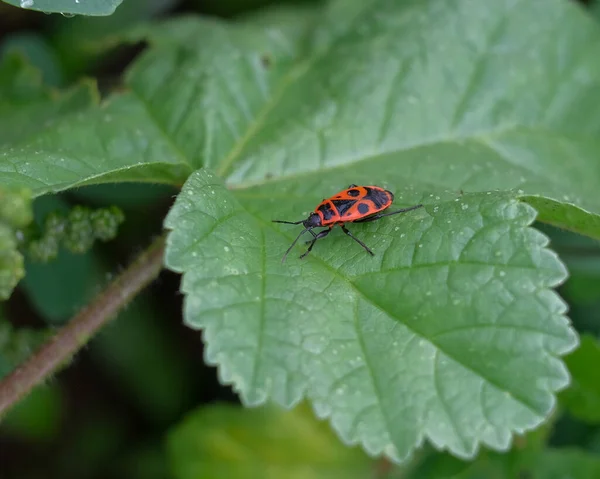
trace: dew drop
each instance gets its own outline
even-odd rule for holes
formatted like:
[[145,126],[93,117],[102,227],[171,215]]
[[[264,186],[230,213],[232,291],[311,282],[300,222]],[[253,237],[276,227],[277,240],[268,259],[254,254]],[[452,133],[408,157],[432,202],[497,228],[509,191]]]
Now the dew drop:
[[469,205],[467,204],[462,204],[461,207],[462,210],[465,210],[469,208]]
[[504,271],[500,271],[499,274],[502,278],[503,277],[506,275],[506,272]]
[[402,238],[406,237],[405,236],[405,233],[403,233],[399,236]]
[[227,246],[225,246],[224,249],[225,252],[229,252],[230,250],[231,249]]

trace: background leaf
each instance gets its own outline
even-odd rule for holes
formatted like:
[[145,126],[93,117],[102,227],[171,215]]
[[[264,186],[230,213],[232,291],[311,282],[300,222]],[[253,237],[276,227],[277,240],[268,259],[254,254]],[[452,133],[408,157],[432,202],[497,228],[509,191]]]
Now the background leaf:
[[566,477],[574,479],[586,479],[600,475],[600,459],[595,455],[573,448],[571,449],[550,449],[532,457],[523,462],[521,470],[529,472],[531,479],[561,479]]
[[[518,451],[505,455],[484,454],[463,472],[455,475],[445,474],[443,470],[437,475],[426,476],[432,479],[513,479],[517,478],[538,479],[586,479],[598,476],[600,472],[600,461],[596,455],[574,448],[549,448],[538,452],[524,451]],[[424,476],[415,476],[416,479]]]
[[[13,63],[12,68],[16,67],[25,70],[20,81],[27,81],[28,87],[33,95],[32,101],[38,96],[43,97],[39,92],[41,88],[39,77],[43,78],[43,83],[50,86],[57,87],[64,84],[64,76],[60,60],[53,48],[41,34],[32,32],[16,32],[6,36],[0,44],[0,58],[2,63],[6,62],[6,56],[16,54],[16,58],[11,59]],[[19,65],[21,57],[26,57],[27,61],[39,69],[39,73],[25,64]],[[2,71],[6,82],[7,65],[2,65]],[[12,98],[8,95],[1,100],[10,102]],[[5,84],[3,88],[3,94],[7,93]],[[10,72],[10,65],[7,72]]]
[[109,15],[113,13],[117,6],[121,4],[122,0],[2,0],[7,3],[19,7],[49,13],[61,13],[71,15]]
[[[0,422],[2,429],[16,436],[43,439],[50,439],[59,432],[61,419],[61,396],[60,391],[56,384],[44,385],[36,388],[4,416],[0,417]],[[48,329],[14,328],[5,317],[3,307],[0,311],[0,379],[12,372],[14,368],[27,359],[34,350],[50,337],[52,331]]]
[[[207,362],[219,365],[222,381],[233,384],[247,405],[260,404],[271,398],[284,405],[294,405],[305,393],[312,399],[318,416],[330,416],[334,427],[348,444],[360,441],[371,455],[383,452],[396,459],[403,458],[425,439],[462,457],[472,457],[481,442],[495,449],[507,449],[512,432],[533,428],[545,419],[555,402],[551,393],[567,385],[567,371],[557,357],[574,348],[577,339],[564,316],[565,306],[550,289],[566,279],[566,271],[555,255],[545,248],[548,239],[528,226],[535,216],[533,209],[503,193],[477,194],[414,198],[427,206],[393,219],[352,228],[377,252],[373,259],[344,236],[334,234],[318,245],[306,261],[297,260],[295,249],[286,264],[281,265],[281,256],[296,232],[287,225],[273,226],[269,219],[279,217],[288,206],[265,196],[232,195],[214,174],[202,169],[190,176],[164,224],[169,230],[166,266],[184,274],[181,289],[186,295],[184,310],[187,325],[204,330]],[[319,190],[296,202],[297,214],[318,202]]]
[[591,366],[600,364],[600,345],[597,339],[589,335],[583,335],[581,339],[581,346],[566,358],[566,362],[573,379],[570,387],[561,394],[561,402],[569,411],[572,414],[583,421],[595,423],[600,423],[600,383],[598,379],[598,373],[595,367]]
[[[67,91],[60,95],[43,85],[40,72],[27,64],[20,54],[9,51],[2,60],[0,67],[0,145],[5,147],[3,158],[0,162],[4,185],[11,185],[10,177],[26,175],[29,168],[35,168],[44,154],[42,150],[32,154],[27,161],[17,165],[10,162],[13,155],[20,151],[16,147],[41,132],[40,125],[48,128],[56,117],[66,116],[84,110],[95,102],[96,94],[89,84],[83,84]],[[45,166],[50,170],[50,165]]]
[[205,477],[213,479],[275,478],[351,479],[368,477],[373,464],[360,450],[343,446],[325,424],[315,421],[310,409],[304,405],[294,408],[291,412],[272,406],[246,410],[227,405],[213,405],[196,410],[171,432],[168,444],[173,473],[176,479],[194,479]]
[[[84,113],[56,114],[53,121],[31,138],[0,149],[0,180],[8,184],[27,185],[38,195],[79,185],[118,181],[154,182],[181,185],[192,170],[210,157],[217,158],[232,148],[237,138],[235,131],[242,131],[252,120],[251,112],[237,111],[230,92],[213,72],[231,68],[242,76],[239,95],[254,98],[252,110],[258,109],[300,47],[295,44],[304,27],[303,18],[292,20],[290,16],[287,23],[268,29],[264,25],[238,30],[212,20],[183,20],[156,29],[156,49],[140,59],[128,76],[128,93],[111,95],[100,108],[92,108]],[[261,58],[266,52],[274,68],[264,68]],[[130,34],[135,39],[143,39],[147,31]],[[224,59],[230,64],[226,68],[223,64]]]
[[23,328],[15,329],[4,317],[0,317],[0,378],[10,373],[16,366],[27,358],[50,334],[49,330],[36,330],[28,328]]
[[181,4],[181,0],[126,0],[112,15],[101,17],[79,16],[72,18],[55,18],[53,23],[52,42],[61,58],[61,64],[65,69],[68,76],[76,77],[84,73],[93,65],[97,65],[99,61],[110,61],[110,56],[119,55],[119,50],[115,51],[114,47],[125,34],[129,30],[138,24],[160,15],[165,15],[169,10]]
[[600,109],[597,104],[600,68],[595,56],[600,44],[599,25],[572,2],[507,0],[486,4],[474,0],[385,2],[333,2],[322,11],[280,10],[233,24],[186,18],[132,31],[130,40],[149,39],[153,46],[134,65],[127,76],[128,92],[113,94],[101,108],[93,108],[84,117],[66,116],[15,148],[0,150],[0,179],[33,188],[36,194],[105,181],[150,181],[181,184],[190,171],[204,165],[212,168],[233,187],[268,191],[276,196],[313,190],[329,191],[360,178],[431,191],[450,189],[474,192],[512,189],[525,198],[543,198],[536,204],[543,220],[599,238],[597,182],[600,173],[595,154],[599,147]]

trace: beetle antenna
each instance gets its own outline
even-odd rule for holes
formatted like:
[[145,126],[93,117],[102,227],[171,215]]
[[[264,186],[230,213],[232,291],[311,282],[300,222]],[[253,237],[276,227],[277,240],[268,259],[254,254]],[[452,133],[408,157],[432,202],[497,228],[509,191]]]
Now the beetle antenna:
[[272,222],[281,223],[290,224],[295,225],[303,223],[306,220],[301,220],[296,222],[292,222],[280,220],[272,220]]
[[299,239],[303,234],[313,228],[305,228],[305,229],[301,231],[294,241],[292,243],[285,253],[282,259],[282,263],[284,263],[288,254],[295,245]]

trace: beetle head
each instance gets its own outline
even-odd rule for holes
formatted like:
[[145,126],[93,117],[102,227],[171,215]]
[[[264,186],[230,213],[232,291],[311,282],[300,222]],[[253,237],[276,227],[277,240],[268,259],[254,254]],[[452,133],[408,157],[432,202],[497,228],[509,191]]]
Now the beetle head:
[[303,224],[306,229],[311,229],[317,227],[322,226],[320,217],[317,213],[313,212],[312,212],[304,222],[303,220]]

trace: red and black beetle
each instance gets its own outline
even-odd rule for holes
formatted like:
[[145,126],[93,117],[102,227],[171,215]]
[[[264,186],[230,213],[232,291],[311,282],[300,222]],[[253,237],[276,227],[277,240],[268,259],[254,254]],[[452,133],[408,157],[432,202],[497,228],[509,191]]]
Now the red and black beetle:
[[[272,222],[290,224],[302,224],[304,228],[290,246],[282,258],[283,263],[288,254],[304,232],[310,232],[313,236],[307,251],[299,257],[304,258],[312,249],[317,240],[328,235],[332,228],[336,225],[340,225],[345,234],[349,236],[363,247],[371,256],[375,255],[362,241],[357,238],[346,228],[345,223],[358,223],[374,221],[383,217],[406,212],[422,207],[422,204],[386,213],[380,213],[391,205],[394,199],[393,193],[378,186],[358,186],[353,184],[328,199],[324,199],[306,219],[294,222],[276,220]],[[324,226],[328,229],[315,233],[312,229]]]

